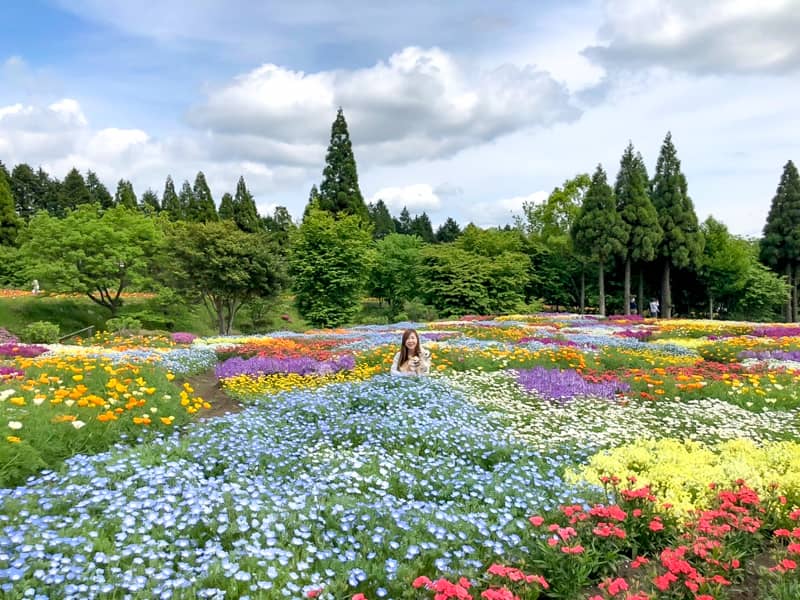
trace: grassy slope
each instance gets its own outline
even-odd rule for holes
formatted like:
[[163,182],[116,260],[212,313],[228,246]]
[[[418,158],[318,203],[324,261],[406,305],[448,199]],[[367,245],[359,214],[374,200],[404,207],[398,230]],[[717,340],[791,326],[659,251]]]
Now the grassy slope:
[[[97,305],[87,298],[71,298],[39,296],[26,296],[13,298],[0,298],[0,326],[18,335],[28,324],[38,321],[48,321],[59,325],[62,335],[79,330],[90,325],[99,330],[104,329],[105,323],[111,316],[108,310]],[[201,306],[190,307],[182,310],[172,307],[167,315],[154,301],[128,299],[120,312],[119,316],[148,314],[157,321],[150,324],[143,322],[144,327],[150,329],[164,329],[172,331],[187,331],[200,335],[212,335],[216,333],[215,325],[211,324],[206,310]],[[283,297],[268,307],[254,325],[252,317],[247,309],[240,311],[236,321],[237,330],[248,332],[265,332],[279,330],[303,331],[311,327],[297,314],[290,297]],[[281,316],[288,316],[288,321]]]

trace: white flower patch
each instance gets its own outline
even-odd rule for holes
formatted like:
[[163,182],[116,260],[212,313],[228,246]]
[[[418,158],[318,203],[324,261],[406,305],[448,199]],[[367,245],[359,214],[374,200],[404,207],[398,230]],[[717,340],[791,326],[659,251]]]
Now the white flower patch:
[[595,448],[616,446],[640,437],[670,437],[710,442],[746,437],[755,441],[778,440],[800,436],[799,411],[769,411],[754,413],[718,399],[675,401],[665,400],[657,401],[631,400],[624,402],[592,398],[578,398],[562,402],[543,400],[519,387],[513,372],[465,372],[442,377],[456,389],[464,393],[474,404],[495,410],[509,419],[516,434],[541,451],[551,450],[576,445]]

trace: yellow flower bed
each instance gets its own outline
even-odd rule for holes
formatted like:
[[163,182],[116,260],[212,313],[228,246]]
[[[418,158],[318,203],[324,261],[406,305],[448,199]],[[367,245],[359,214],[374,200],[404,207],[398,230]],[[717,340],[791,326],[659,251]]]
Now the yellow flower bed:
[[789,498],[790,504],[800,504],[800,444],[793,442],[776,442],[759,446],[752,441],[741,438],[712,445],[668,438],[660,440],[640,439],[628,445],[594,455],[588,465],[577,471],[567,471],[567,481],[597,483],[601,476],[615,475],[623,480],[634,475],[638,485],[650,485],[654,493],[663,501],[672,505],[681,513],[709,507],[717,492],[708,485],[715,482],[720,487],[726,487],[738,479],[744,479],[750,487],[762,494],[772,485],[777,484],[779,493]]
[[111,426],[126,420],[142,427],[157,423],[169,427],[179,414],[178,422],[184,422],[187,418],[180,418],[180,414],[191,415],[211,405],[202,398],[195,395],[192,387],[186,382],[174,398],[175,387],[167,383],[175,378],[171,373],[163,373],[149,365],[133,364],[114,365],[109,358],[58,355],[46,357],[17,358],[15,362],[18,367],[27,372],[28,376],[5,382],[9,389],[5,391],[0,402],[0,415],[9,415],[24,425],[26,432],[30,430],[28,425],[40,427],[44,421],[53,425],[70,424],[77,430],[85,424],[98,423]]
[[240,397],[249,397],[267,394],[271,394],[298,389],[312,389],[328,384],[361,381],[368,379],[378,373],[386,371],[385,367],[378,365],[373,366],[359,365],[352,370],[323,375],[275,374],[265,375],[255,378],[248,375],[240,375],[222,380],[223,387],[230,393]]

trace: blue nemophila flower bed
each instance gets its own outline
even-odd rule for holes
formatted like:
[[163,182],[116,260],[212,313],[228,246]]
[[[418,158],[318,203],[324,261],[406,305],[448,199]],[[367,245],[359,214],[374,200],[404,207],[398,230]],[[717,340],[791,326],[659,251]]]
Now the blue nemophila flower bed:
[[7,597],[107,598],[231,598],[302,597],[309,588],[323,586],[337,599],[361,591],[372,597],[410,598],[409,582],[419,573],[450,572],[473,575],[490,562],[524,550],[520,537],[530,515],[582,500],[581,495],[559,477],[563,461],[573,462],[574,457],[545,456],[516,441],[501,417],[470,404],[442,380],[378,377],[366,383],[333,385],[310,392],[284,393],[257,407],[155,442],[91,457],[79,456],[68,461],[62,474],[48,473],[15,489],[0,490],[0,588]]

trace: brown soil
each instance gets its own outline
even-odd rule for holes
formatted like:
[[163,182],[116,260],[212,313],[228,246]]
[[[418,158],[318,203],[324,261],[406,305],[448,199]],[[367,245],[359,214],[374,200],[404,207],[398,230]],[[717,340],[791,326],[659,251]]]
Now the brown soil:
[[183,379],[178,383],[188,382],[194,390],[194,395],[202,398],[211,404],[211,408],[207,410],[202,411],[198,414],[199,420],[204,420],[242,411],[245,407],[237,401],[230,398],[220,386],[213,369],[204,373]]

